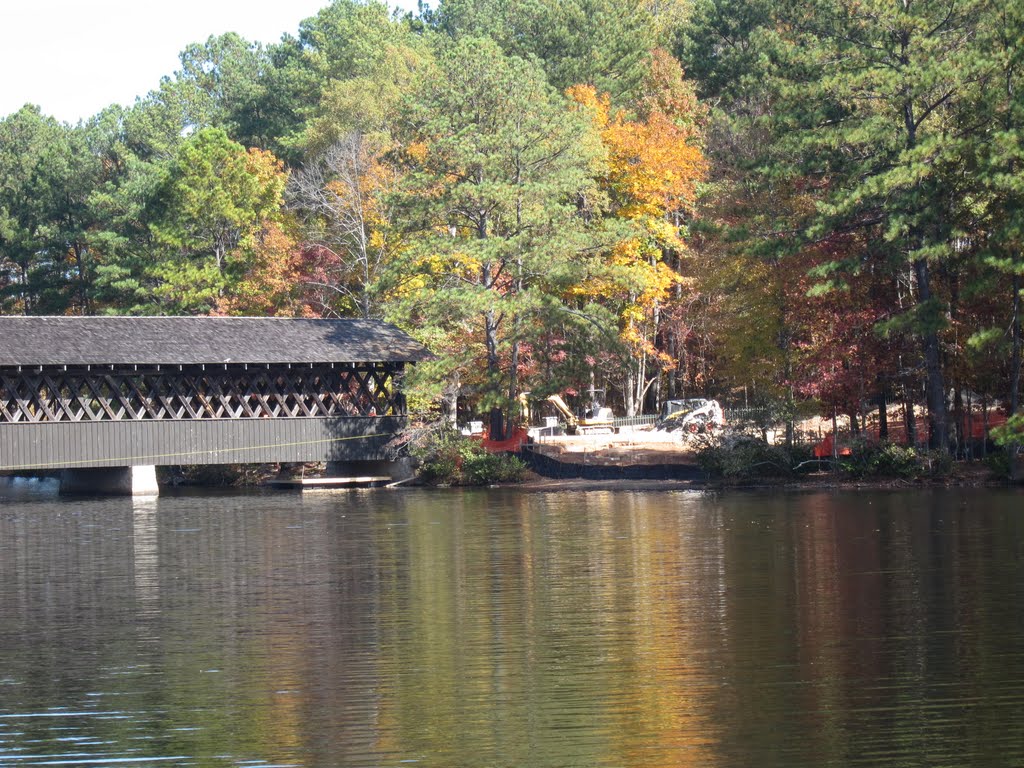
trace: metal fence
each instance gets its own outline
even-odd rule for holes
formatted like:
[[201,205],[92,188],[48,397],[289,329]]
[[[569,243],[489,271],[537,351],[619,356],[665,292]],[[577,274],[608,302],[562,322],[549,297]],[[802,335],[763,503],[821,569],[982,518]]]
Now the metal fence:
[[660,417],[652,414],[653,415],[641,415],[630,417],[618,417],[613,420],[613,426],[617,429],[624,427],[635,427],[651,425],[655,423]]
[[[759,424],[763,423],[770,418],[770,410],[763,408],[741,408],[723,408],[723,414],[726,424],[754,423]],[[625,427],[639,427],[655,424],[661,417],[657,413],[630,417],[618,417],[613,420],[614,427],[618,428]]]
[[723,406],[723,416],[726,422],[732,424],[743,422],[761,424],[771,423],[771,413],[770,409],[762,407],[735,407]]

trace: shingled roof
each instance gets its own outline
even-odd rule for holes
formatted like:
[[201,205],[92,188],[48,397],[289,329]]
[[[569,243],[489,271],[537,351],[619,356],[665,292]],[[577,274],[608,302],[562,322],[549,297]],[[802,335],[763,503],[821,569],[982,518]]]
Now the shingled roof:
[[417,362],[432,356],[423,346],[392,325],[378,321],[231,317],[76,317],[0,316],[0,366],[179,365],[244,363],[259,364],[352,362]]

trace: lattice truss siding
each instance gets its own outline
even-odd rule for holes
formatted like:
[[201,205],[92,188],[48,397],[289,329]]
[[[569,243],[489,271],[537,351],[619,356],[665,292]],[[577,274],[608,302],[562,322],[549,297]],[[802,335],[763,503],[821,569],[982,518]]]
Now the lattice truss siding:
[[402,374],[402,363],[365,363],[301,366],[243,366],[239,365],[136,369],[93,367],[86,369],[0,369],[0,422],[31,422],[277,418],[282,417],[329,417],[405,415],[404,399],[396,387]]

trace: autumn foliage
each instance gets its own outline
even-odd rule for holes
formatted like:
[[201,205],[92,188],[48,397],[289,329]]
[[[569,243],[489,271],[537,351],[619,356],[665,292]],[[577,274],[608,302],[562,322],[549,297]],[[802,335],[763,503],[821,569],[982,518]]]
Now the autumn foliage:
[[0,311],[23,313],[207,313],[378,318],[402,325],[438,354],[409,377],[411,403],[465,417],[495,410],[514,423],[520,393],[562,394],[581,407],[592,387],[619,413],[654,412],[669,398],[707,396],[772,413],[792,428],[798,413],[844,413],[859,426],[891,409],[928,414],[927,436],[937,448],[967,449],[957,435],[974,402],[1019,410],[1024,339],[1021,327],[1024,230],[1024,110],[1019,99],[1024,18],[1014,3],[843,4],[835,0],[702,0],[698,2],[444,0],[415,17],[397,19],[380,0],[336,0],[271,47],[229,33],[186,48],[177,70],[129,109],[113,106],[76,126],[61,124],[30,105],[0,120]]

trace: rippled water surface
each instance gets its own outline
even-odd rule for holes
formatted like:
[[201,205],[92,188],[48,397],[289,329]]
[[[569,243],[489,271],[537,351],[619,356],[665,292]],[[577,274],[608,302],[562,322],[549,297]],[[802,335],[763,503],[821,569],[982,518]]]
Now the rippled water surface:
[[38,485],[0,481],[0,766],[56,765],[565,767],[1024,766],[1024,494],[1009,490],[765,495],[608,491],[359,491],[264,495],[166,496],[156,500],[58,500]]

